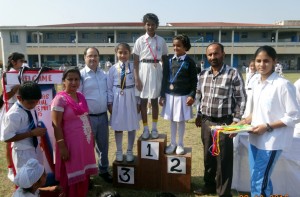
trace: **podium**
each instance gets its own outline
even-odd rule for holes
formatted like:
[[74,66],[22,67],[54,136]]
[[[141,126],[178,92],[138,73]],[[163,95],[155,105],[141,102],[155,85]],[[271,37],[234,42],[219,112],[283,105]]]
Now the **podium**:
[[188,193],[191,189],[191,170],[192,148],[185,148],[185,155],[176,155],[175,153],[171,155],[166,155],[165,150],[167,143],[167,134],[159,134],[158,139],[152,139],[144,140],[140,137],[138,138],[137,147],[137,155],[133,162],[126,162],[125,159],[121,162],[113,161],[113,186],[134,189],[145,189],[169,192],[181,192]]

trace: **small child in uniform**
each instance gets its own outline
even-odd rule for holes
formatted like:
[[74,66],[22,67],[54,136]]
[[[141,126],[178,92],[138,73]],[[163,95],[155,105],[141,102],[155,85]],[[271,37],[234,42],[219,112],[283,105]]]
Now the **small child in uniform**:
[[[186,35],[182,34],[183,35],[178,35],[173,38],[174,56],[164,63],[162,86],[161,95],[159,102],[160,105],[163,106],[162,113],[162,117],[167,120],[170,120],[171,132],[171,141],[170,145],[166,148],[165,153],[168,154],[172,154],[176,149],[176,154],[180,155],[184,153],[184,146],[183,141],[185,129],[185,121],[193,118],[192,111],[192,105],[194,102],[196,92],[197,80],[197,74],[195,62],[185,53],[191,48],[190,40]],[[178,143],[176,143],[176,136],[178,130]]]
[[46,132],[46,128],[44,128],[37,126],[38,120],[37,114],[35,108],[42,96],[42,94],[38,84],[31,81],[27,81],[20,85],[19,90],[19,95],[16,96],[18,100],[9,110],[5,115],[2,121],[1,131],[3,135],[1,140],[8,142],[12,142],[12,156],[15,169],[17,173],[20,168],[31,158],[36,158],[41,164],[43,160],[42,151],[39,145],[39,141],[38,137],[43,136]]
[[116,54],[119,61],[111,67],[109,71],[107,80],[108,94],[108,109],[111,114],[111,127],[115,132],[115,139],[117,148],[116,155],[116,161],[122,162],[123,160],[122,142],[123,138],[123,131],[128,131],[128,145],[126,158],[127,162],[132,162],[134,159],[133,153],[132,151],[137,129],[139,129],[139,122],[137,108],[137,103],[135,95],[134,65],[129,63],[129,59],[131,52],[130,46],[126,43],[119,43],[115,49]]
[[43,165],[42,165],[35,159],[29,159],[24,166],[21,167],[14,180],[14,182],[19,188],[14,192],[13,197],[36,197],[40,196],[39,193],[40,193],[39,188],[45,185],[46,181],[46,173]]

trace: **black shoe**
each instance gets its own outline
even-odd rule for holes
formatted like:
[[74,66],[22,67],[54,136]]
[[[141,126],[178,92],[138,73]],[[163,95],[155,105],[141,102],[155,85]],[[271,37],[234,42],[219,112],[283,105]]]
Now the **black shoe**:
[[194,194],[198,195],[202,196],[200,195],[215,194],[216,192],[216,190],[215,189],[205,188],[199,188],[201,189],[194,190]]
[[99,175],[104,181],[108,183],[112,183],[113,182],[113,178],[107,171],[106,173],[100,174]]

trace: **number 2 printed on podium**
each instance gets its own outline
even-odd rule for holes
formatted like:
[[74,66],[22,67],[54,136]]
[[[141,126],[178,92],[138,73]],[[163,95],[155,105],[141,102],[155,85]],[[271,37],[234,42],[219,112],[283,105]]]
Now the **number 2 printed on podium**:
[[186,174],[186,158],[184,157],[180,157],[168,156],[167,159],[167,167],[168,173],[177,174]]

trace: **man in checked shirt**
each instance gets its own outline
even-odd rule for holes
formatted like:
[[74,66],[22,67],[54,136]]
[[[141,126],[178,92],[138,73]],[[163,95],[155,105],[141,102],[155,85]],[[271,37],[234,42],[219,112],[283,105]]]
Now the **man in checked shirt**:
[[212,156],[209,149],[212,144],[211,130],[209,126],[227,124],[227,125],[239,122],[244,112],[246,104],[246,96],[243,79],[238,70],[223,63],[223,59],[225,58],[225,54],[223,45],[219,43],[210,43],[206,49],[206,53],[207,59],[211,66],[210,69],[203,70],[200,74],[197,88],[200,94],[200,103],[197,116],[195,123],[197,127],[201,127],[201,137],[204,148],[204,166],[205,170],[204,175],[204,182],[205,184],[203,188],[195,190],[194,193],[198,195],[204,195],[216,193],[220,196],[232,197],[231,190],[233,163],[233,141],[231,136],[221,133],[219,138],[220,154],[217,156]]

